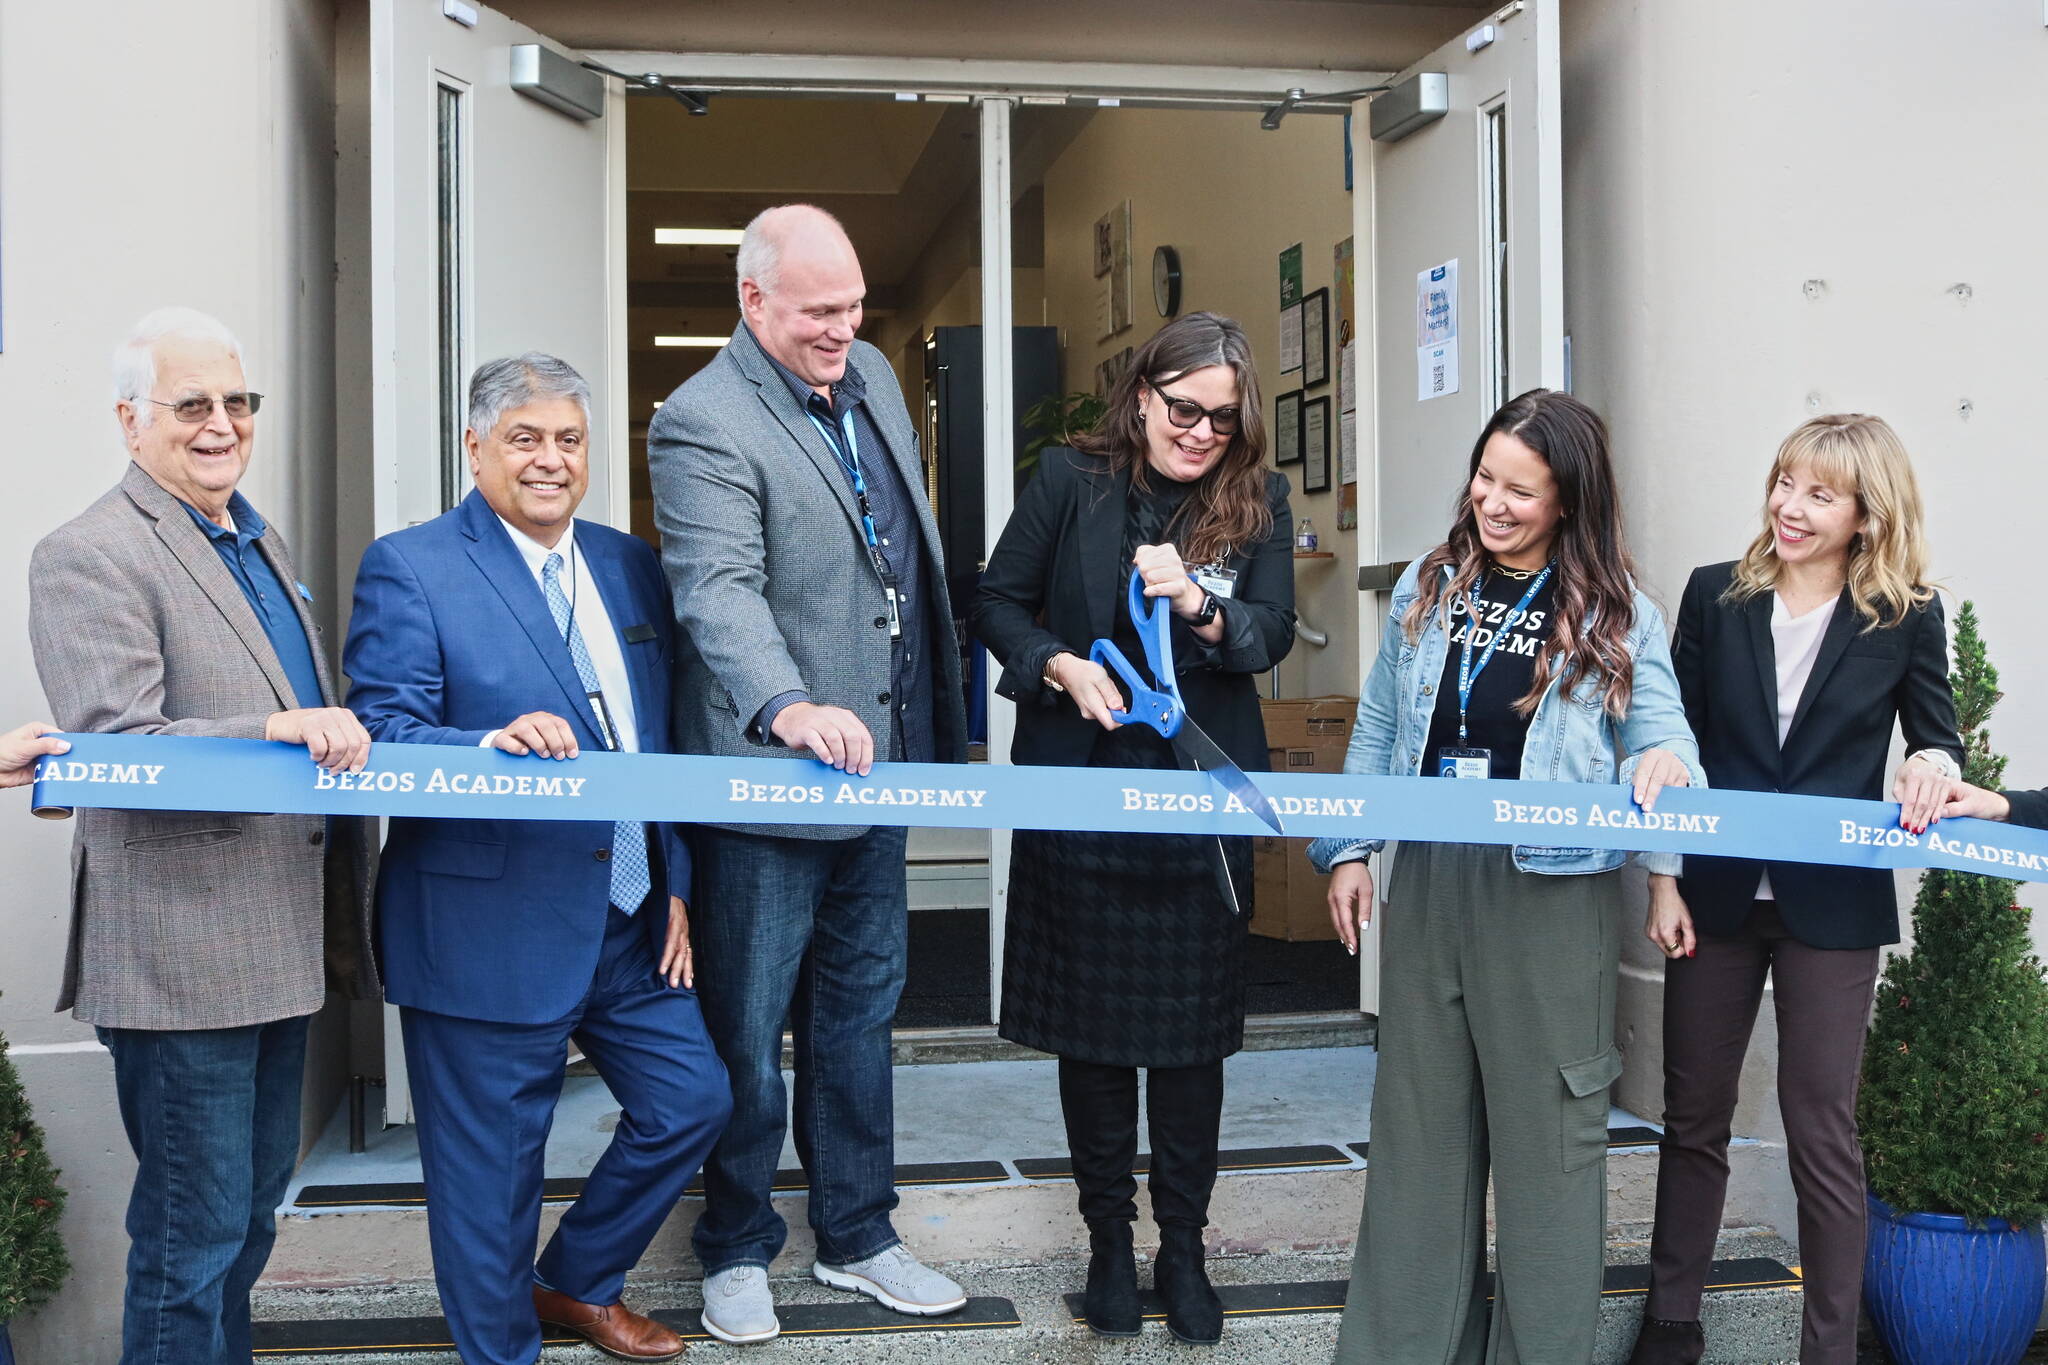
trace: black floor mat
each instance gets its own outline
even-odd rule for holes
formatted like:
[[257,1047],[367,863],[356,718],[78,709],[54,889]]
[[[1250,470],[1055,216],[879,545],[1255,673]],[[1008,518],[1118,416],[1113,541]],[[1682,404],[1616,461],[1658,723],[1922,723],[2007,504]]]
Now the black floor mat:
[[908,968],[906,983],[895,1018],[895,1028],[968,1027],[989,1024],[989,912],[985,910],[916,910],[909,914]]

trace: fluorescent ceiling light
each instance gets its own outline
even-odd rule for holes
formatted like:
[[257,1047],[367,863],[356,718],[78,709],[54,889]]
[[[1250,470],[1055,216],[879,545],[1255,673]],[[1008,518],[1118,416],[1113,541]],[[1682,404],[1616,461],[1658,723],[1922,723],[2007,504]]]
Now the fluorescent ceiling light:
[[655,231],[655,244],[674,246],[737,246],[742,240],[743,230],[723,228],[657,227]]
[[721,348],[728,344],[730,337],[714,335],[708,336],[663,336],[657,335],[654,339],[654,345],[658,347],[683,348]]

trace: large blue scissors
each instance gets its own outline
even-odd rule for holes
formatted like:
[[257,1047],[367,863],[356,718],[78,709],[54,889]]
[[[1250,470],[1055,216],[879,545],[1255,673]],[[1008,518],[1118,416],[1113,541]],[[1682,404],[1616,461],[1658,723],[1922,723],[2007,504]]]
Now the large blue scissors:
[[1110,639],[1097,639],[1090,648],[1089,659],[1115,672],[1130,695],[1129,709],[1109,713],[1121,724],[1138,723],[1148,725],[1169,741],[1188,769],[1207,773],[1277,834],[1284,833],[1282,821],[1269,800],[1230,757],[1187,715],[1174,665],[1171,637],[1171,614],[1167,599],[1146,597],[1143,574],[1133,571],[1127,588],[1128,608],[1157,687],[1147,685],[1120,649]]

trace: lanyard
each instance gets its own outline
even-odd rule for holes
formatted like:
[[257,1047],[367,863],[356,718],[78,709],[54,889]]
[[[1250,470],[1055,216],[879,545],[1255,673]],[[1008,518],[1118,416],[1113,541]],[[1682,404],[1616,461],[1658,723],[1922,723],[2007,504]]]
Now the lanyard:
[[840,424],[844,445],[834,430],[813,411],[807,410],[807,415],[820,432],[835,457],[851,478],[867,547],[878,571],[886,580],[889,576],[888,567],[879,550],[879,540],[860,464],[853,415],[850,406]]
[[1503,636],[1525,616],[1530,605],[1551,574],[1554,564],[1553,560],[1538,574],[1520,600],[1493,634],[1475,666],[1473,659],[1472,635],[1480,623],[1479,583],[1484,579],[1484,572],[1476,579],[1469,590],[1468,627],[1462,644],[1458,681],[1459,713],[1459,740],[1461,745],[1467,742],[1466,715],[1474,683],[1490,662]]

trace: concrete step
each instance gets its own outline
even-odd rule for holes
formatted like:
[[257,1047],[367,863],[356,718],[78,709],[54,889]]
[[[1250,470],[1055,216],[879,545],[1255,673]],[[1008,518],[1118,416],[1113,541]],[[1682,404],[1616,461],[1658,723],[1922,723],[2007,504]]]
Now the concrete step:
[[[923,1258],[941,1262],[1027,1265],[1051,1262],[1072,1251],[1078,1223],[1071,1180],[1025,1176],[1043,1168],[1022,1153],[1016,1158],[969,1163],[964,1183],[900,1184],[896,1226]],[[1243,1168],[1222,1173],[1211,1205],[1212,1249],[1227,1254],[1345,1251],[1352,1245],[1368,1176],[1367,1160],[1349,1146],[1315,1145],[1247,1154]],[[282,1220],[264,1283],[281,1288],[335,1288],[429,1280],[432,1275],[425,1208],[373,1203],[330,1203],[318,1208],[290,1210]],[[1616,1226],[1646,1221],[1653,1215],[1657,1156],[1654,1147],[1628,1146],[1609,1152],[1609,1217]],[[685,1281],[699,1274],[688,1240],[702,1203],[685,1198],[670,1216],[642,1262],[644,1272],[659,1279]],[[807,1266],[814,1254],[801,1188],[778,1196],[778,1206],[791,1227],[785,1262]],[[1762,1149],[1740,1142],[1729,1151],[1735,1191],[1757,1187]],[[544,1206],[540,1238],[549,1237],[565,1203]],[[1730,1208],[1730,1222],[1761,1221],[1739,1206]],[[1150,1223],[1140,1219],[1140,1237],[1149,1235]]]
[[[967,1311],[981,1326],[941,1321],[900,1332],[857,1330],[797,1336],[792,1330],[768,1346],[748,1348],[748,1358],[797,1365],[854,1358],[879,1365],[966,1361],[981,1365],[1099,1361],[1112,1351],[1118,1360],[1189,1360],[1186,1350],[1155,1321],[1135,1341],[1102,1342],[1075,1321],[1065,1296],[1079,1291],[1086,1272],[1073,1247],[1064,1256],[1035,1266],[981,1261],[946,1265],[976,1298]],[[1293,1365],[1330,1359],[1336,1339],[1349,1254],[1279,1252],[1214,1257],[1210,1272],[1233,1308],[1222,1344],[1210,1359],[1238,1365]],[[368,1365],[459,1365],[452,1350],[432,1347],[439,1308],[428,1285],[375,1288],[259,1291],[257,1316],[267,1322],[320,1323],[350,1322],[364,1341],[410,1340],[417,1349],[335,1351],[341,1333],[325,1327],[326,1349],[292,1351],[259,1348],[258,1358],[273,1365],[304,1365],[343,1358]],[[1726,1288],[1708,1294],[1702,1313],[1716,1361],[1733,1365],[1775,1365],[1797,1357],[1799,1290],[1779,1283],[1768,1288]],[[1639,1289],[1611,1288],[1601,1301],[1598,1347],[1592,1365],[1620,1365],[1632,1343],[1643,1301]],[[695,1284],[637,1275],[628,1300],[639,1310],[668,1313],[686,1333],[700,1301]],[[859,1314],[859,1302],[819,1286],[801,1272],[776,1278],[778,1305],[838,1305],[813,1310],[823,1315]],[[1790,1247],[1768,1233],[1735,1229],[1723,1236],[1717,1255],[1729,1262],[1791,1261]],[[1630,1232],[1610,1244],[1610,1281],[1641,1280],[1647,1244]],[[548,1346],[542,1359],[556,1365],[603,1358],[587,1345]],[[1251,1305],[1284,1301],[1292,1306],[1261,1312]],[[412,1330],[397,1333],[377,1330],[401,1322]],[[786,1313],[786,1327],[794,1328],[799,1310]]]

